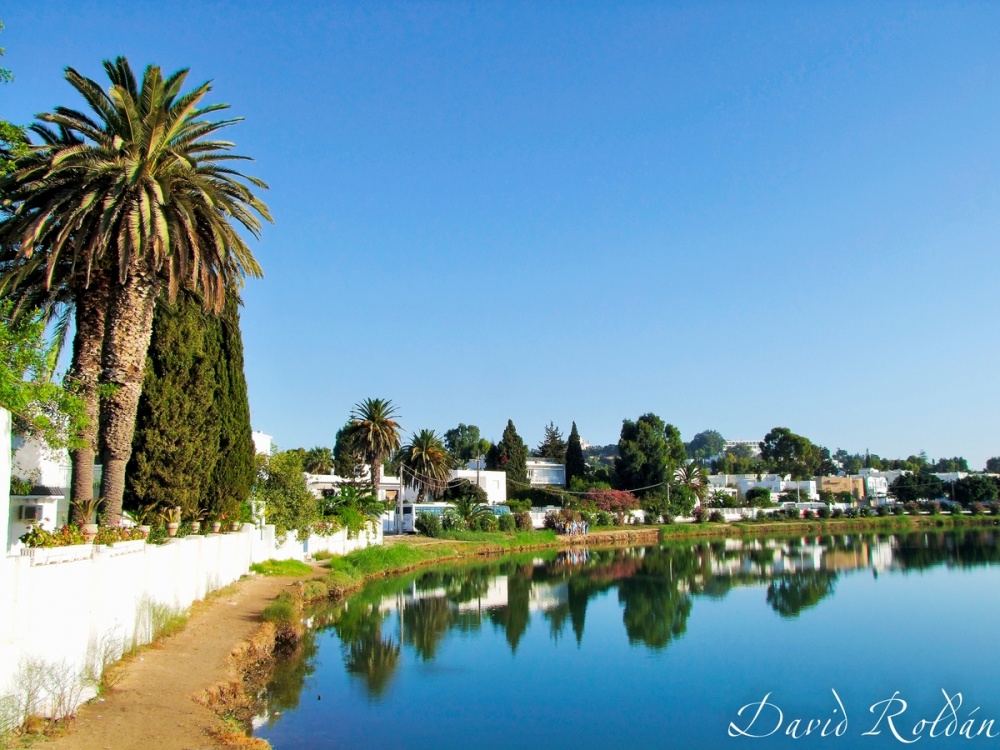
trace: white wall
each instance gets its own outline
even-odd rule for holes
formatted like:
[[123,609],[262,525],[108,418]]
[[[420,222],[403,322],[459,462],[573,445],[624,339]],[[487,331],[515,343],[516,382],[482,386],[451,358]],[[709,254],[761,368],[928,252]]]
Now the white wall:
[[[10,506],[11,452],[11,414],[0,406],[0,544],[8,539],[9,521],[9,512],[3,511]],[[0,596],[2,596],[3,589],[0,589]]]
[[[322,549],[340,554],[382,542],[381,528],[348,540],[346,529],[327,537],[313,537],[303,544],[290,533],[281,545],[276,543],[273,525],[259,529],[245,523],[242,532],[191,536],[158,545],[124,543],[128,550],[119,555],[94,545],[55,549],[59,555],[67,551],[86,555],[85,559],[44,564],[26,554],[0,557],[0,697],[16,691],[19,666],[32,661],[64,666],[73,675],[82,675],[95,646],[111,643],[118,652],[134,642],[147,643],[151,634],[144,624],[153,603],[181,611],[212,591],[232,583],[248,572],[251,563],[271,559],[301,559]],[[80,695],[81,702],[94,695],[92,691]]]

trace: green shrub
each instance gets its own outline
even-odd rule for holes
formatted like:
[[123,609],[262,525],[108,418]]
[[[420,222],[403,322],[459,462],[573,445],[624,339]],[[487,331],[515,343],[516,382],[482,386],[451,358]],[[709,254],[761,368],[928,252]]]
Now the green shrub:
[[818,517],[822,519],[828,519],[831,515],[831,511],[829,505],[823,505],[818,511]]
[[886,505],[880,505],[876,507],[876,512],[879,517],[886,517],[890,515],[891,509]]
[[840,519],[845,517],[845,511],[841,508],[835,508],[832,513],[832,517],[835,519]]
[[434,538],[441,536],[443,529],[442,518],[435,514],[425,512],[421,512],[417,514],[415,522],[415,529],[426,536]]
[[725,517],[721,510],[712,510],[709,515],[709,521],[715,523],[725,523]]
[[893,514],[897,516],[901,516],[905,514],[905,509],[902,504],[896,503],[891,506]]
[[511,499],[505,503],[513,514],[530,511],[531,507],[531,503],[530,500],[524,499]]
[[511,532],[516,530],[516,521],[513,514],[503,514],[498,517],[498,524],[500,531],[507,532]]
[[598,511],[595,515],[595,525],[600,526],[609,526],[613,524],[614,520],[614,516],[610,512],[604,511]]
[[485,513],[476,517],[473,521],[473,530],[483,532],[495,532],[498,528],[498,522],[496,516],[491,513]]

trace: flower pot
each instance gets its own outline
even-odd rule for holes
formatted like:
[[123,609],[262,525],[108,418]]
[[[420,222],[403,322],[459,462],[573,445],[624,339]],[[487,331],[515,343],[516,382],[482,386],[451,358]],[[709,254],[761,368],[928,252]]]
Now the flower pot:
[[92,542],[98,532],[98,524],[82,524],[80,528],[82,533],[86,539],[88,543]]
[[167,531],[169,537],[173,537],[176,536],[180,523],[167,523],[166,527]]
[[215,533],[219,533],[221,529],[221,522],[212,522],[212,532]]
[[239,522],[233,522],[231,525],[231,531],[235,532],[239,531],[241,527],[241,523]]
[[201,521],[193,521],[191,524],[191,533],[196,534],[200,533],[201,527]]
[[144,538],[148,538],[149,535],[152,528],[148,525],[140,525],[136,528],[143,534]]

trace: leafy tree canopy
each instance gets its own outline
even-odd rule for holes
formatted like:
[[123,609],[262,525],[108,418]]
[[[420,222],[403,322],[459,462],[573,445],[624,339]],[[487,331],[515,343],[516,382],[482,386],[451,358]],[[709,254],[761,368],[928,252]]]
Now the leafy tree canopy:
[[4,299],[0,304],[0,405],[12,413],[15,433],[41,439],[53,447],[66,447],[68,440],[67,435],[75,434],[76,429],[70,427],[85,419],[81,400],[50,380],[54,365],[55,348],[44,339],[44,323],[41,314],[13,317],[13,302]]
[[689,443],[685,446],[689,457],[695,460],[704,462],[713,457],[722,454],[725,444],[725,440],[719,432],[714,430],[706,430],[695,435]]
[[801,480],[816,476],[836,474],[837,470],[827,449],[814,444],[806,438],[796,434],[786,427],[776,427],[766,434],[760,445],[762,459],[770,471],[783,475],[788,474],[794,479]]
[[674,471],[686,461],[687,454],[679,432],[673,425],[666,424],[655,414],[649,413],[642,416],[636,421],[624,420],[618,445],[618,456],[615,460],[615,481],[618,489],[636,492],[640,497],[659,487],[665,485],[672,477]]
[[465,466],[468,462],[486,454],[490,446],[489,441],[481,437],[480,430],[476,425],[467,425],[461,422],[458,426],[445,432],[443,438],[445,446],[453,458],[453,463],[457,466]]
[[889,486],[889,494],[899,502],[908,502],[924,500],[938,500],[946,495],[946,484],[931,474],[910,473],[901,475]]

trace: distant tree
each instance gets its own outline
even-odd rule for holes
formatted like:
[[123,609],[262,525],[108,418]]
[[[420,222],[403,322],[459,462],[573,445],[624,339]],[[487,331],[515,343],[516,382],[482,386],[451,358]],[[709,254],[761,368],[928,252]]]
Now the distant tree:
[[952,458],[941,458],[932,466],[932,471],[938,473],[969,472],[967,460],[963,457],[954,457]]
[[309,473],[327,475],[332,473],[335,465],[335,461],[333,451],[327,447],[317,446],[306,451],[305,458],[303,464],[304,470]]
[[409,486],[417,489],[418,501],[429,495],[434,496],[440,493],[446,485],[450,474],[451,457],[441,440],[433,430],[424,429],[416,433],[400,452],[400,463],[403,468],[404,481]]
[[754,474],[763,473],[765,469],[760,459],[756,457],[749,446],[740,444],[727,449],[720,458],[712,462],[712,472],[723,474]]
[[567,486],[570,486],[572,482],[575,478],[584,478],[587,472],[587,467],[584,458],[580,436],[575,422],[573,422],[567,445],[566,456],[566,474]]
[[833,462],[838,465],[848,475],[856,474],[863,468],[865,468],[865,459],[859,455],[853,455],[842,449],[837,449],[832,458]]
[[1000,473],[1000,457],[995,457],[987,459],[985,467],[985,471],[989,473]]
[[534,452],[535,457],[552,459],[561,463],[565,463],[568,446],[567,441],[563,439],[561,432],[551,421],[545,428],[543,439]]
[[924,500],[939,500],[946,495],[947,489],[944,482],[931,474],[909,473],[911,474],[902,474],[889,486],[889,494],[899,502],[903,503]]
[[985,505],[996,501],[998,497],[998,488],[996,483],[989,477],[971,474],[952,483],[952,493],[954,500],[967,507],[977,503]]
[[358,451],[370,468],[370,481],[373,496],[379,500],[381,466],[392,453],[400,448],[399,424],[395,421],[396,409],[390,400],[378,398],[370,398],[356,404],[350,416],[349,438],[354,449]]
[[528,486],[528,482],[526,462],[528,455],[528,450],[524,442],[518,434],[512,420],[508,420],[499,443],[492,445],[487,454],[486,463],[487,468],[491,470],[504,471],[507,476],[507,488],[508,494],[516,493],[520,489]]
[[666,424],[657,415],[650,413],[642,416],[636,421],[624,420],[618,445],[618,456],[615,460],[615,482],[618,489],[635,492],[641,497],[660,486],[665,486],[677,468],[685,462],[687,454],[679,432],[673,425]]
[[455,466],[465,466],[470,461],[489,451],[490,442],[481,437],[480,430],[477,426],[460,423],[458,426],[444,433],[444,444],[451,455]]
[[714,430],[706,430],[695,435],[690,442],[686,444],[687,453],[690,458],[700,462],[705,462],[715,456],[722,454],[725,446],[725,440],[721,434]]
[[786,427],[776,427],[766,434],[760,445],[762,458],[769,470],[782,475],[788,475],[797,480],[807,479],[818,474],[825,461],[829,461],[829,454],[824,455],[822,448],[813,444],[806,438],[796,434]]

